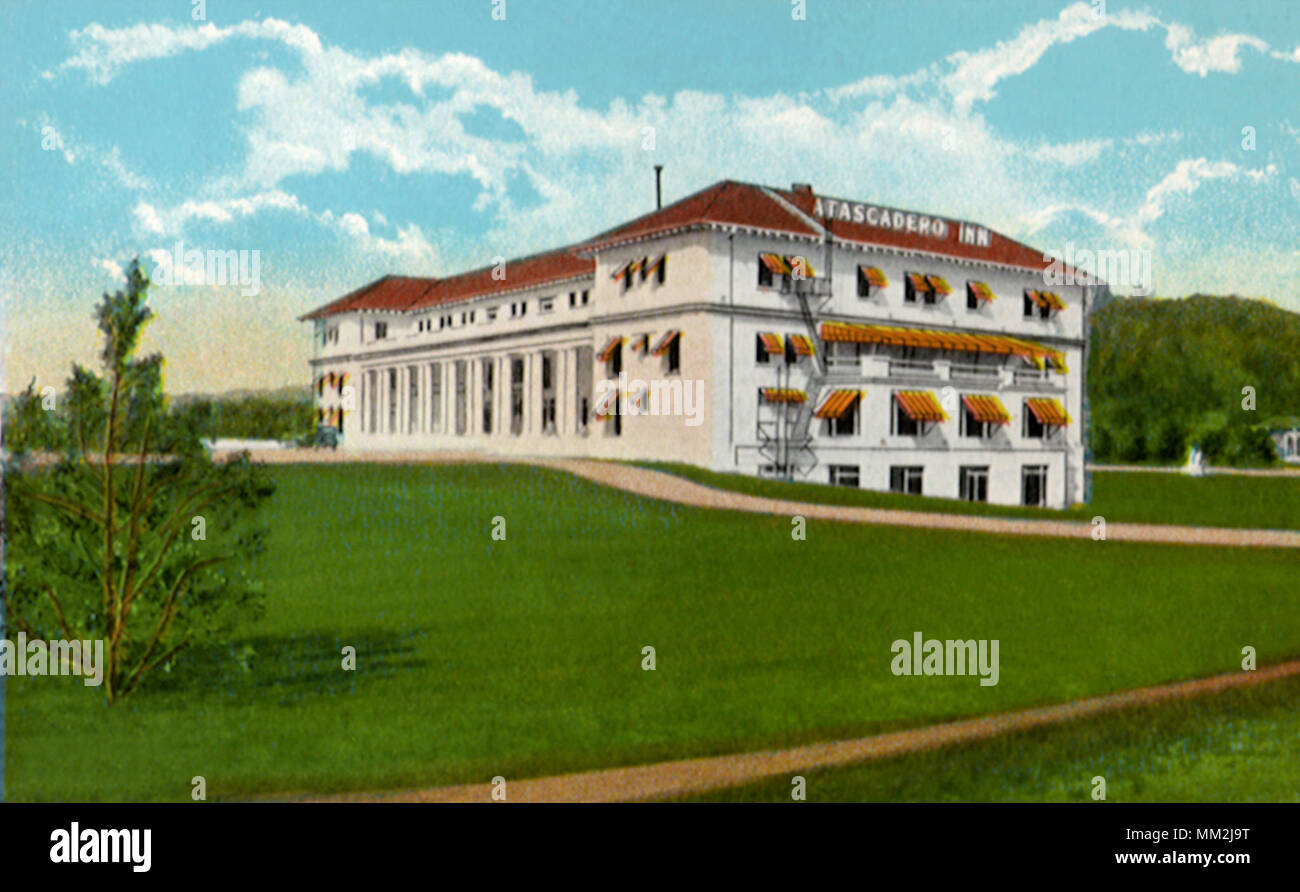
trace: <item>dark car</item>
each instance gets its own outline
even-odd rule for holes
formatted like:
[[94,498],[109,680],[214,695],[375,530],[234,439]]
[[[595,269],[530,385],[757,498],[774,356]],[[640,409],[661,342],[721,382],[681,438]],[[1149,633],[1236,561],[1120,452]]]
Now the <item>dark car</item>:
[[337,448],[339,435],[337,430],[334,426],[328,425],[318,425],[316,433],[316,446],[321,447],[335,449]]

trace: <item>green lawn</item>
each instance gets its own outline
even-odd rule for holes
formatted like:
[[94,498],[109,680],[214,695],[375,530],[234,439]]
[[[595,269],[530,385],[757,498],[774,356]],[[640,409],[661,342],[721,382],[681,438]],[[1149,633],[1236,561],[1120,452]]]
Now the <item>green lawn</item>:
[[1092,502],[1064,510],[995,505],[808,483],[766,479],[746,475],[715,472],[684,464],[637,462],[639,466],[674,474],[711,487],[761,496],[827,504],[988,516],[1088,520],[1100,515],[1110,522],[1124,522],[1300,530],[1300,475],[1285,477],[1256,477],[1218,474],[1196,479],[1182,474],[1105,471],[1093,473]]
[[[807,802],[961,802],[966,801],[1091,802],[1092,777],[1105,777],[1108,802],[1233,802],[1300,801],[1300,762],[1295,741],[1300,740],[1300,679],[1289,679],[1254,688],[1225,692],[1211,697],[1156,706],[957,747],[847,768],[804,773]],[[740,802],[792,802],[792,775],[698,797],[702,800]]]
[[[1300,656],[1300,553],[1282,550],[1205,549],[1011,537],[810,522],[807,541],[792,541],[786,518],[693,509],[644,499],[554,472],[523,466],[349,466],[273,467],[279,489],[268,508],[274,535],[259,570],[270,594],[267,617],[244,638],[193,652],[171,675],[159,675],[134,698],[113,709],[74,679],[9,679],[7,793],[13,800],[187,799],[192,776],[206,777],[210,799],[299,790],[383,789],[526,776],[844,737],[1235,669],[1242,645],[1254,645],[1264,663]],[[934,637],[995,638],[1001,641],[1001,683],[982,688],[973,677],[898,678],[889,673],[890,643],[917,630]],[[341,671],[340,648],[357,646],[359,671]],[[506,517],[508,539],[494,542],[488,534],[494,515]],[[642,647],[657,648],[657,671],[641,671]]]

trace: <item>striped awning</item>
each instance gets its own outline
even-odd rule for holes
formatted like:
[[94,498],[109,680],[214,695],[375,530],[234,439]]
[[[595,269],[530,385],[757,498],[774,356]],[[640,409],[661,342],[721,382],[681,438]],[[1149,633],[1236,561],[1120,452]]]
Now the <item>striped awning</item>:
[[1056,426],[1065,426],[1069,424],[1071,419],[1059,401],[1054,398],[1030,398],[1025,401],[1027,407],[1042,424]]
[[597,355],[597,360],[601,362],[607,362],[611,361],[616,352],[623,344],[625,340],[622,336],[614,336]]
[[948,420],[948,416],[942,408],[933,392],[927,391],[898,391],[893,394],[895,399],[912,420],[923,422],[938,422]]
[[765,352],[770,355],[782,355],[784,352],[784,343],[780,334],[763,332],[758,334],[759,339]]
[[872,266],[863,266],[858,267],[861,273],[871,287],[880,288],[884,288],[888,286],[888,280],[880,269]]
[[670,330],[661,337],[651,352],[655,356],[660,356],[666,353],[673,343],[682,333],[678,330]]
[[631,261],[618,268],[614,273],[612,277],[615,281],[621,281],[631,273]]
[[760,259],[767,268],[775,275],[787,275],[791,272],[790,267],[785,258],[778,254],[772,253],[764,253],[760,255]]
[[1066,371],[1063,354],[1038,343],[1008,336],[950,332],[945,330],[837,322],[823,322],[819,328],[821,340],[829,342],[872,343],[964,352],[985,353],[1018,356],[1041,367],[1048,361],[1061,372]]
[[815,417],[822,419],[837,419],[843,417],[851,411],[861,397],[863,391],[856,389],[834,389],[826,396],[814,413]]
[[645,266],[645,277],[648,278],[654,274],[666,261],[666,254],[659,257]]
[[963,403],[978,422],[998,424],[1009,424],[1011,420],[1010,414],[997,396],[990,394],[964,394],[962,398]]
[[811,263],[806,256],[798,255],[786,256],[786,261],[790,269],[792,274],[794,274],[798,265],[802,262],[802,274],[804,278],[815,278],[815,271]]
[[1062,298],[1058,295],[1052,292],[1046,291],[1036,291],[1030,290],[1025,292],[1032,302],[1041,307],[1049,308],[1053,310],[1061,310],[1065,309],[1065,304]]
[[923,274],[917,273],[907,273],[906,277],[911,284],[914,291],[918,293],[927,293],[931,290],[931,286],[927,279]]
[[815,355],[815,347],[813,342],[809,337],[799,334],[791,334],[787,336],[788,340],[793,347],[795,354],[799,356],[811,356]]
[[793,403],[800,404],[806,402],[807,398],[805,391],[789,388],[762,388],[760,392],[763,400],[770,403]]
[[995,300],[995,296],[986,282],[972,281],[967,284],[971,294],[978,300],[991,303]]
[[649,334],[648,333],[637,336],[630,345],[630,350],[645,352],[649,350]]
[[927,281],[936,295],[942,297],[949,296],[952,292],[952,288],[943,276],[932,274],[926,277]]

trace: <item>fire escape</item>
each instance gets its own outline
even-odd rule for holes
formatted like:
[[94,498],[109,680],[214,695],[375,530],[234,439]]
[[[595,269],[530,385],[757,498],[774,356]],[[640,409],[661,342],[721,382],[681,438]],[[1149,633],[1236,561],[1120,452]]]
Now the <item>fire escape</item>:
[[[812,425],[816,421],[814,413],[828,385],[828,368],[823,346],[819,341],[818,320],[832,299],[833,243],[829,227],[824,225],[824,257],[820,275],[807,257],[793,257],[792,271],[781,280],[781,294],[796,301],[809,343],[814,347],[809,362],[803,402],[778,402],[777,419],[772,423],[759,425],[759,454],[773,466],[777,476],[790,480],[808,477],[819,463],[813,447]],[[792,392],[792,372],[799,358],[787,340],[783,361],[777,365],[777,390]]]

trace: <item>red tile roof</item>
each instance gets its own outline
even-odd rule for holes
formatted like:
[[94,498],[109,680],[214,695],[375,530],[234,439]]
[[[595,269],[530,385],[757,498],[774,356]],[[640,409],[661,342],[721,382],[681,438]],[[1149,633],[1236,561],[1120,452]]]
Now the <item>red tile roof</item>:
[[302,316],[302,320],[321,318],[352,310],[407,311],[419,310],[462,301],[487,294],[518,290],[555,281],[559,281],[594,274],[595,260],[575,254],[572,246],[505,262],[505,279],[493,279],[493,265],[443,279],[394,276],[386,276]]
[[[507,262],[506,280],[493,280],[491,266],[443,279],[385,276],[300,318],[314,319],[352,310],[412,311],[447,304],[493,293],[502,293],[595,273],[594,253],[607,247],[679,230],[723,226],[738,226],[820,238],[820,230],[810,223],[818,196],[811,191],[772,189],[728,180],[719,182],[670,205],[571,246]],[[985,247],[961,243],[959,221],[941,217],[948,225],[944,239],[837,219],[816,221],[829,226],[833,235],[842,241],[880,245],[1042,271],[1051,264],[1040,251],[989,230],[989,245]]]

